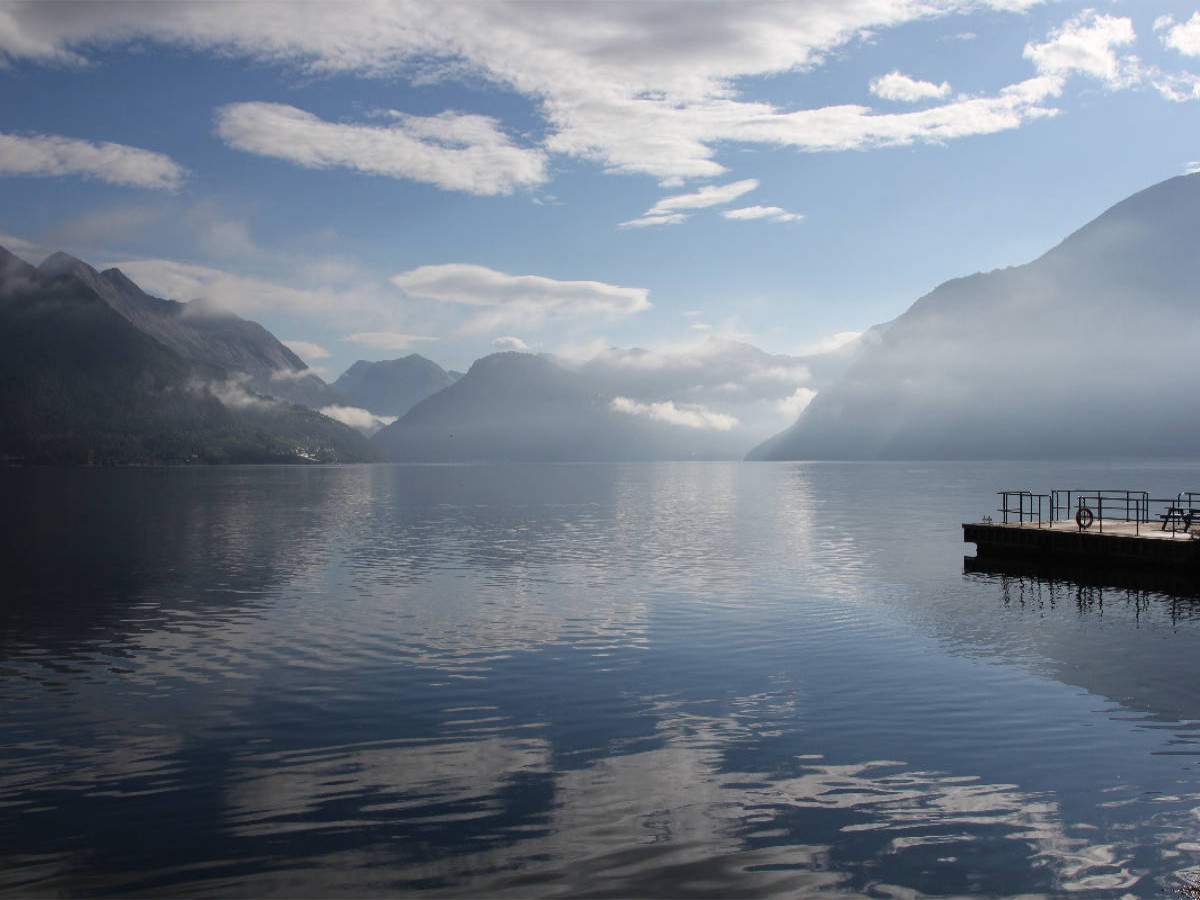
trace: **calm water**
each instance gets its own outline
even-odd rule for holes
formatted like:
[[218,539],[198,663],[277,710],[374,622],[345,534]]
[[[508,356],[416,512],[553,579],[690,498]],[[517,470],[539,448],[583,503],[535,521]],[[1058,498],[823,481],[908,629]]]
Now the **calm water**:
[[0,893],[19,895],[355,896],[408,893],[502,896],[991,896],[1172,897],[1200,861],[1200,603],[1132,589],[1084,587],[1026,577],[964,575],[960,523],[993,511],[1000,488],[1139,487],[1161,496],[1200,487],[1200,465],[1095,466],[956,464],[701,464],[0,471],[7,526],[0,622]]

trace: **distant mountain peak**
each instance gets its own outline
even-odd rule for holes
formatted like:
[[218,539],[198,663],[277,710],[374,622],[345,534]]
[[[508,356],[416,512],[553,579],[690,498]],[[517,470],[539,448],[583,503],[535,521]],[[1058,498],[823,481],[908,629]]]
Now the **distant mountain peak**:
[[0,279],[6,280],[14,278],[33,278],[36,274],[37,269],[2,246],[0,246]]
[[85,262],[71,255],[61,251],[57,251],[49,256],[37,267],[37,271],[44,277],[58,277],[64,275],[73,275],[88,280],[99,277],[99,273],[92,267]]
[[453,383],[456,379],[432,361],[416,353],[411,353],[403,357],[375,362],[359,359],[334,382],[333,387],[355,405],[381,416],[402,416],[416,404]]

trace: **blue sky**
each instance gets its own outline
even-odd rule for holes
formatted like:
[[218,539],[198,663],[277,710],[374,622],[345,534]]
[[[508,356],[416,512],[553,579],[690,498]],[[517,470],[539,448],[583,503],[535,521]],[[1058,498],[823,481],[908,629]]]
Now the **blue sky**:
[[1143,2],[1095,4],[934,0],[816,0],[790,3],[155,4],[0,3],[0,243],[31,260],[61,248],[101,267],[118,265],[148,290],[181,300],[205,296],[268,327],[331,380],[356,359],[388,359],[415,351],[457,370],[499,347],[586,355],[603,346],[685,349],[711,335],[738,337],[774,353],[801,353],[892,318],[945,279],[1029,261],[1127,194],[1200,165],[1200,18],[1196,3]]

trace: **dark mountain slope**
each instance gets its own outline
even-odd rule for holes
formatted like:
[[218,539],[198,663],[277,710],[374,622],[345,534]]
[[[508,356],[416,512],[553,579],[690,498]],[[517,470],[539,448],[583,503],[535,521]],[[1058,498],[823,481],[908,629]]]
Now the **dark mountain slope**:
[[88,286],[110,306],[137,328],[183,357],[249,376],[249,385],[258,392],[316,408],[344,403],[341,397],[308,369],[303,361],[258,323],[215,309],[201,301],[182,303],[148,295],[118,269],[109,269],[101,273],[82,261],[65,253],[56,253],[44,261],[37,270],[45,276],[72,275]]
[[305,408],[255,395],[221,368],[185,359],[134,326],[72,272],[38,272],[4,251],[0,255],[0,455],[1,461],[29,463],[290,462],[318,459],[354,461],[375,458],[372,450],[356,432]]
[[752,459],[1170,456],[1195,453],[1200,444],[1200,395],[1193,388],[1193,365],[1200,332],[1200,175],[1172,178],[1121,202],[1028,265],[948,281],[915,303],[833,384],[819,394],[791,428],[751,451]]

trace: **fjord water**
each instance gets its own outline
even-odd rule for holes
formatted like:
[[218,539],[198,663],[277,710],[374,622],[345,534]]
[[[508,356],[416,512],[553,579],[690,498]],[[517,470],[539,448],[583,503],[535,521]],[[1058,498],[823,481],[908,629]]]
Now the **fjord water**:
[[24,896],[354,896],[408,893],[491,896],[1080,896],[1162,896],[1200,865],[1199,604],[1163,593],[964,572],[960,524],[993,511],[1000,488],[1135,487],[1163,497],[1200,486],[1200,466],[1000,463],[861,464],[678,464],[2,470],[9,522],[0,623],[0,893]]

